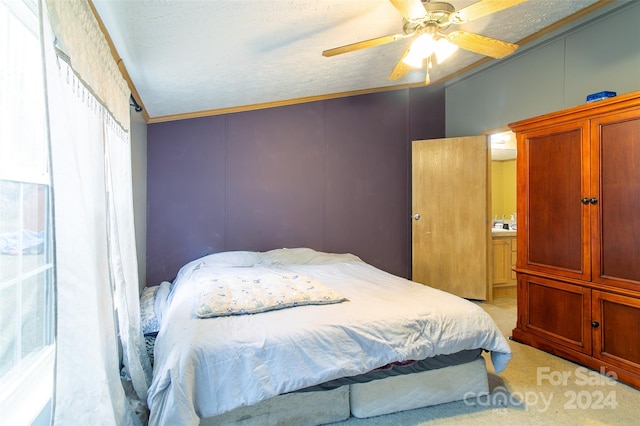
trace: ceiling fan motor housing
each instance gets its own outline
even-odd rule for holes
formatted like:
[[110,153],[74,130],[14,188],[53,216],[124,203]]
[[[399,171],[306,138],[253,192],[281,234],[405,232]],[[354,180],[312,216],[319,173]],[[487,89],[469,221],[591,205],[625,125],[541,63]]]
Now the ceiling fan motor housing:
[[455,10],[454,6],[448,3],[444,2],[437,2],[423,1],[423,5],[425,9],[429,15],[434,14],[432,15],[442,14],[447,16],[454,12]]
[[443,2],[435,2],[423,1],[423,5],[425,9],[425,15],[416,19],[405,18],[405,24],[403,27],[404,33],[408,35],[421,31],[427,28],[447,29],[451,24],[450,15],[455,12],[455,8],[451,4]]

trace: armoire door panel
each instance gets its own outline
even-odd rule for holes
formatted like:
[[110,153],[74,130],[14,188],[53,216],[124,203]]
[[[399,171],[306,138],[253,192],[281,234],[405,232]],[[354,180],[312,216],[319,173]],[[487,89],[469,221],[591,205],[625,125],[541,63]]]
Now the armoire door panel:
[[640,375],[640,318],[640,299],[593,290],[593,309],[592,318],[597,327],[594,328],[594,356],[604,361],[627,368],[632,368]]
[[526,256],[526,268],[549,272],[573,278],[587,279],[591,276],[586,258],[589,238],[588,218],[589,210],[581,200],[589,195],[589,182],[584,177],[585,171],[590,167],[588,161],[584,162],[588,127],[583,123],[559,129],[553,133],[541,132],[526,134],[524,148],[527,152],[526,200],[525,215],[527,220],[525,229],[527,245],[522,251]]
[[590,324],[584,319],[589,317],[591,309],[591,299],[590,290],[583,287],[533,276],[522,276],[523,284],[520,288],[524,289],[525,293],[526,315],[524,319],[524,326],[528,331],[580,352],[590,353],[591,345]]
[[633,289],[640,289],[640,203],[640,113],[632,112],[596,119],[592,126],[592,139],[600,141],[598,148],[599,158],[599,169],[593,170],[593,185],[599,185],[598,203],[593,207],[598,209],[593,222],[593,280],[601,283],[621,285]]

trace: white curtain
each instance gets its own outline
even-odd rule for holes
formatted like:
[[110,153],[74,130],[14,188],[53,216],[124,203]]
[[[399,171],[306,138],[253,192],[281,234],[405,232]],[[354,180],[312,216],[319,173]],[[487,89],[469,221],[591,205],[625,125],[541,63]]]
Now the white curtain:
[[136,251],[133,208],[130,134],[124,134],[118,126],[107,126],[105,133],[107,179],[106,183],[109,213],[108,230],[111,276],[114,283],[114,295],[120,339],[123,350],[123,361],[125,372],[131,380],[139,403],[146,407],[147,392],[151,379],[151,367],[141,329],[140,318],[138,269]]
[[[145,400],[152,373],[140,326],[137,268],[134,237],[130,148],[129,120],[121,114],[117,120],[102,100],[101,89],[89,85],[91,69],[80,71],[74,67],[74,50],[64,52],[70,65],[55,54],[54,41],[59,48],[73,43],[60,43],[59,34],[49,27],[49,13],[44,10],[43,31],[54,194],[54,212],[57,279],[56,322],[56,373],[54,399],[54,422],[61,425],[137,425],[145,420]],[[47,1],[47,6],[56,10],[50,16],[64,15],[59,11],[69,5],[73,6],[75,15],[90,11],[85,1]],[[86,15],[77,20],[85,31],[94,32],[98,25],[88,25],[92,18]],[[126,392],[121,377],[132,382],[132,392]],[[93,33],[84,37],[96,43],[100,38]],[[96,56],[105,51],[103,46],[95,46]],[[128,97],[120,96],[118,102],[124,102],[128,109]],[[91,60],[90,52],[85,52],[85,60]],[[119,348],[122,348],[122,371]]]

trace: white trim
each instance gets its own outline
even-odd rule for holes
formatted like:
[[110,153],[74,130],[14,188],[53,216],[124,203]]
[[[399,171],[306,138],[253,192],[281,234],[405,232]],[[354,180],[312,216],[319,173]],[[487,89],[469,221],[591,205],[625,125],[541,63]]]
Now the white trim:
[[11,167],[9,164],[0,171],[0,180],[11,181],[28,184],[39,184],[49,186],[50,184],[50,177],[49,173],[39,173],[27,170],[23,167]]
[[54,364],[54,345],[52,344],[22,359],[20,371],[12,371],[5,376],[0,391],[0,409],[3,419],[3,424],[17,425],[30,425],[52,398],[53,390]]
[[23,282],[34,276],[53,268],[53,262],[49,262],[44,264],[39,267],[29,271],[29,272],[19,274],[15,277],[5,281],[0,282],[0,290],[7,288],[13,285],[20,285],[17,283]]
[[0,0],[15,17],[30,31],[38,38],[39,28],[37,10],[38,8],[34,1],[30,0]]

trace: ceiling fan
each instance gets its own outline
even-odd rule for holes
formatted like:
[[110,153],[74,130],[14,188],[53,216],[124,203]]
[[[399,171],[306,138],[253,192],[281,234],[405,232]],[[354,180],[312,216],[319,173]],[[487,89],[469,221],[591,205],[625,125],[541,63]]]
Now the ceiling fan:
[[449,31],[452,26],[468,22],[508,8],[528,0],[481,0],[457,11],[451,4],[444,2],[433,2],[429,0],[389,0],[403,16],[403,24],[402,33],[383,36],[323,51],[323,56],[329,57],[362,49],[381,45],[409,38],[416,37],[410,47],[406,50],[389,76],[390,81],[404,77],[413,68],[422,68],[426,64],[427,69],[425,83],[429,83],[429,70],[432,66],[432,56],[439,63],[443,63],[458,47],[487,56],[495,58],[502,58],[514,52],[519,45],[461,30]]

